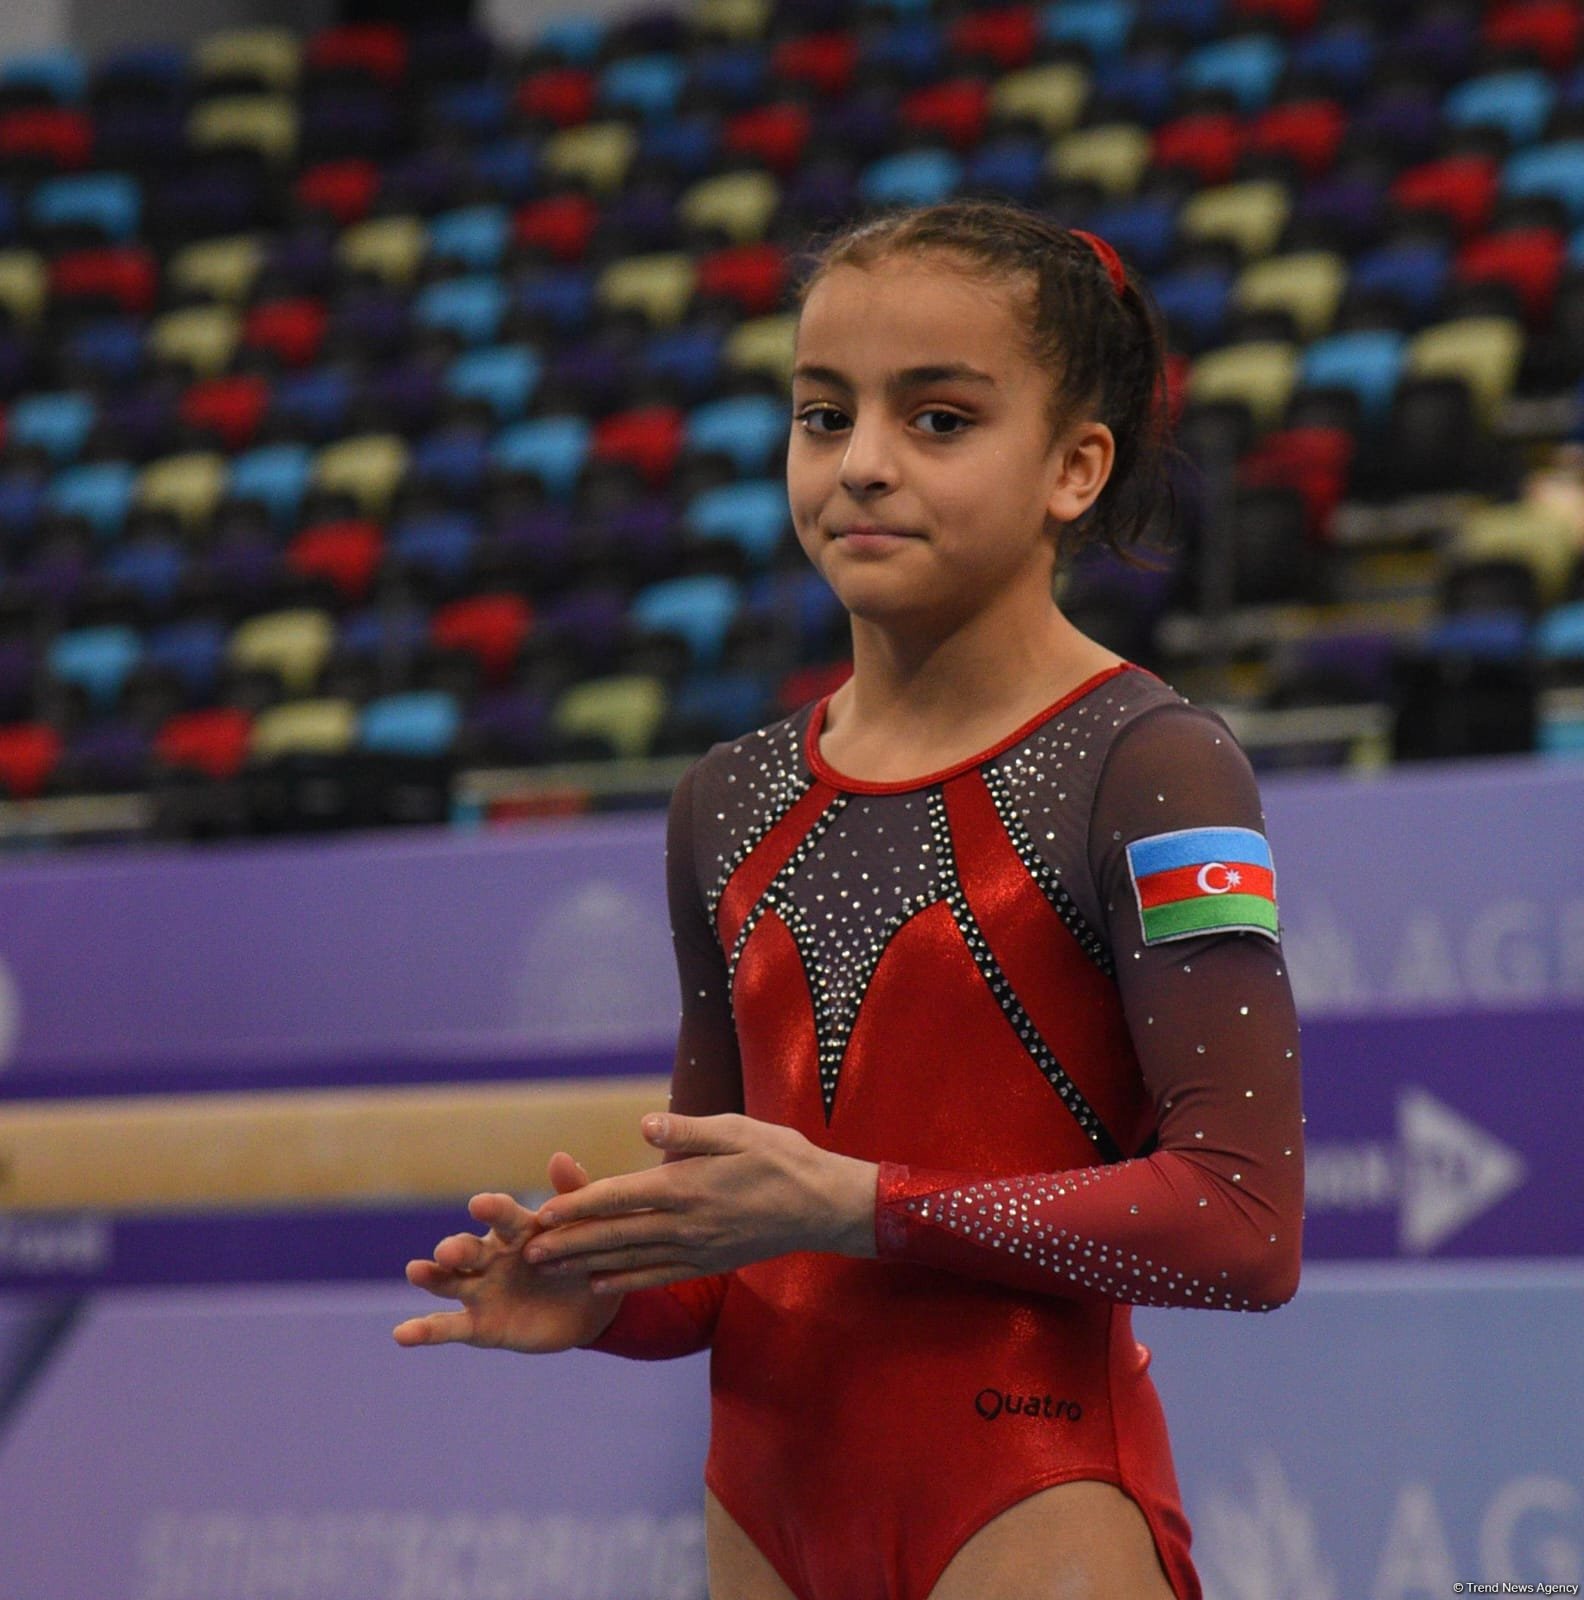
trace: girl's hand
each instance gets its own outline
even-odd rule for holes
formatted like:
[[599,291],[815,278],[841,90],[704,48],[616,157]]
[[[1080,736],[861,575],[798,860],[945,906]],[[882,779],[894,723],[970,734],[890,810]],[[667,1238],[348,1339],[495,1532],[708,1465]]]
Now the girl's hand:
[[[592,1293],[586,1280],[545,1276],[523,1262],[524,1244],[540,1232],[539,1215],[503,1193],[475,1195],[469,1203],[469,1213],[491,1231],[481,1236],[464,1233],[446,1237],[436,1246],[433,1259],[410,1261],[405,1272],[409,1282],[437,1296],[461,1301],[461,1308],[408,1319],[392,1330],[396,1343],[409,1347],[456,1342],[528,1353],[554,1353],[597,1339],[613,1319],[620,1301]],[[589,1183],[587,1173],[569,1156],[559,1151],[550,1161],[549,1178],[558,1195],[572,1194]]]
[[538,1218],[542,1231],[524,1244],[525,1259],[547,1280],[591,1284],[600,1296],[708,1275],[795,1251],[816,1250],[869,1258],[875,1255],[874,1216],[878,1166],[820,1149],[793,1129],[732,1114],[693,1118],[669,1113],[644,1118],[644,1137],[672,1157],[657,1168],[591,1183],[542,1206]]

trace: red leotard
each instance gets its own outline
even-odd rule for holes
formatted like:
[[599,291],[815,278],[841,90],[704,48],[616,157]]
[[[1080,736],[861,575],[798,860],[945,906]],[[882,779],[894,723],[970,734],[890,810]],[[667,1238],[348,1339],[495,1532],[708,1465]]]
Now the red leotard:
[[952,1555],[995,1514],[1047,1486],[1082,1478],[1115,1483],[1141,1507],[1178,1600],[1200,1595],[1159,1406],[1127,1303],[1268,1310],[1296,1287],[1302,1188],[1296,1021],[1278,944],[1246,931],[1146,943],[1125,854],[1129,842],[1190,828],[1263,828],[1251,771],[1225,727],[1139,668],[1102,672],[983,754],[912,783],[866,783],[842,777],[818,753],[825,700],[705,755],[680,782],[669,815],[667,868],[683,1005],[672,1105],[690,1115],[732,1110],[792,1126],[823,1147],[879,1163],[876,1261],[802,1252],[627,1299],[597,1348],[653,1359],[712,1346],[711,1489],[801,1600],[924,1600]]

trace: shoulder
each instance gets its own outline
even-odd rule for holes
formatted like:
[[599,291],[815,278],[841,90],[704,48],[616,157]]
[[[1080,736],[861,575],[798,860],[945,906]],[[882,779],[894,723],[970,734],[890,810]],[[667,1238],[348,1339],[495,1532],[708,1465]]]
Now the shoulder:
[[806,730],[816,702],[810,702],[784,717],[710,746],[684,773],[682,783],[699,792],[715,792],[724,786],[732,790],[735,798],[745,798],[751,794],[773,803],[789,785],[807,787],[808,775],[805,751]]

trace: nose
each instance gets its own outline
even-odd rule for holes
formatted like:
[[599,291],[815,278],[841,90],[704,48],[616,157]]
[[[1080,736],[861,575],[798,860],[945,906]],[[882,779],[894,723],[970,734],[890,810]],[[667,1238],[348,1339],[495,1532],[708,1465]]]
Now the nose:
[[862,420],[853,422],[841,463],[840,479],[843,489],[856,498],[870,498],[895,488],[897,481],[897,465],[893,439],[881,420]]

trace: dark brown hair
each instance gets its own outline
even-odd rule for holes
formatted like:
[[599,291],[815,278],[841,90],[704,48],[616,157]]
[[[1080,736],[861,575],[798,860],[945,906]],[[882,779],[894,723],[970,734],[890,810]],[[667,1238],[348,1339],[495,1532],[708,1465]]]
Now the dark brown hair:
[[1101,256],[1086,240],[1036,212],[1003,201],[966,199],[882,214],[857,221],[816,244],[801,277],[797,300],[800,311],[815,283],[837,266],[870,267],[895,256],[942,253],[972,272],[1031,296],[1023,306],[1031,354],[1052,376],[1050,415],[1053,434],[1085,411],[1106,424],[1115,436],[1116,454],[1110,478],[1094,504],[1063,533],[1063,554],[1096,542],[1121,553],[1140,538],[1166,490],[1167,417],[1162,323],[1154,303],[1131,270],[1120,294]]

